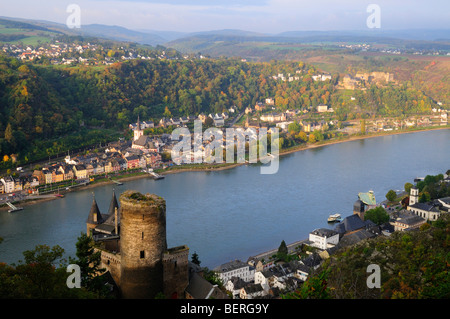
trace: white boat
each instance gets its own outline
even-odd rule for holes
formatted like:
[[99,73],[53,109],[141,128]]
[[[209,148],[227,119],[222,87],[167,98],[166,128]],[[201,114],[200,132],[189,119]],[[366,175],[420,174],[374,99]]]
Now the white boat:
[[336,222],[341,220],[341,215],[339,214],[332,214],[334,215],[330,215],[328,218],[328,222]]

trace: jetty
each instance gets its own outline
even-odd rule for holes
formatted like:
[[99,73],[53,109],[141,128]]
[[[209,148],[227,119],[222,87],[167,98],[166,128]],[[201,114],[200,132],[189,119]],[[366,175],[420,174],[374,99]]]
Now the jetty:
[[110,180],[119,186],[123,185],[123,183],[112,179],[110,178],[109,177]]
[[143,172],[145,172],[149,174],[149,175],[153,177],[153,179],[158,180],[166,178],[162,175],[158,174],[157,173],[153,171],[154,170],[150,168],[148,169],[143,169]]
[[11,213],[12,212],[20,211],[24,209],[21,207],[17,207],[12,204],[13,203],[7,202],[6,203],[11,209],[7,211]]
[[156,173],[154,172],[149,172],[149,173],[155,180],[164,179],[164,176]]

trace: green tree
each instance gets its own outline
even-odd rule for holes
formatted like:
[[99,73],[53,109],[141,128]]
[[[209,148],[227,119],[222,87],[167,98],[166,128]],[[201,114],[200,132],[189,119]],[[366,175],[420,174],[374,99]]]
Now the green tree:
[[407,182],[406,184],[405,182],[404,189],[407,194],[410,194],[411,189],[414,185],[411,183]]
[[285,261],[287,259],[288,253],[288,249],[286,244],[284,240],[283,239],[278,249],[276,257],[281,260]]
[[375,224],[380,225],[389,221],[389,216],[385,210],[384,208],[379,206],[379,207],[374,208],[366,211],[364,215],[364,220],[370,220],[375,223]]
[[70,264],[76,264],[80,267],[81,275],[81,285],[87,290],[98,294],[98,296],[105,296],[107,292],[106,290],[104,277],[98,275],[105,271],[105,269],[100,268],[101,260],[101,252],[94,249],[94,243],[93,238],[82,232],[76,244],[76,255],[77,259],[70,258]]
[[386,199],[390,202],[394,202],[397,197],[397,195],[395,191],[393,190],[389,190],[386,195]]
[[200,265],[201,261],[200,262],[198,254],[195,252],[194,252],[191,258],[191,261],[193,264]]

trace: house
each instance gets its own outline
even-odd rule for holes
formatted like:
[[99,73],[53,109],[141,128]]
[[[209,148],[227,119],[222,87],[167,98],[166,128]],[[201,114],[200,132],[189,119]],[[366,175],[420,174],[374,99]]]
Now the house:
[[5,192],[5,186],[1,180],[0,181],[0,194],[4,194]]
[[320,113],[323,112],[327,112],[328,110],[328,106],[323,104],[319,104],[317,107],[317,111]]
[[140,160],[138,156],[134,155],[129,155],[131,156],[125,157],[125,158],[127,165],[127,169],[130,169],[139,168],[139,166]]
[[255,275],[255,284],[260,284],[267,293],[271,288],[277,288],[281,290],[292,290],[298,287],[301,281],[303,282],[309,272],[309,268],[302,264],[298,261],[291,261],[293,262],[278,264],[275,266],[265,270],[256,272]]
[[267,295],[267,293],[263,288],[261,284],[250,284],[246,286],[242,288],[241,287],[240,293],[239,295],[240,299],[258,299],[263,296]]
[[57,170],[53,170],[52,173],[52,182],[54,183],[58,183],[64,181],[64,175],[61,171]]
[[265,101],[266,104],[269,105],[274,105],[275,103],[274,99],[272,98],[266,98]]
[[261,111],[265,109],[266,107],[266,105],[260,102],[258,102],[257,104],[256,102],[255,109],[257,111]]
[[232,106],[227,110],[231,113],[236,113],[237,111],[237,107],[236,106]]
[[213,118],[214,124],[216,127],[220,127],[224,126],[224,119],[223,117],[218,115],[217,113]]
[[4,193],[10,193],[14,192],[15,185],[14,180],[11,175],[6,177],[2,178],[1,181],[4,186]]
[[279,122],[286,121],[286,115],[283,113],[279,114],[271,113],[267,113],[269,114],[264,114],[260,116],[260,120],[262,121],[271,122]]
[[255,272],[254,268],[247,263],[243,262],[239,260],[235,260],[224,264],[220,265],[213,269],[217,274],[219,278],[225,283],[233,277],[237,277],[247,282],[253,281]]
[[249,284],[249,283],[245,281],[238,277],[232,277],[231,279],[227,281],[224,286],[226,290],[230,292],[233,296],[235,298],[239,296],[240,294],[241,289]]
[[362,229],[366,227],[366,224],[358,215],[354,214],[344,218],[342,221],[335,226],[335,229],[338,233],[342,235]]
[[74,179],[74,173],[72,167],[73,166],[67,165],[62,165],[57,169],[64,175],[63,180],[69,180]]
[[153,128],[154,126],[154,122],[150,121],[144,121],[141,123],[141,127],[144,128]]
[[402,214],[397,218],[393,221],[391,223],[394,227],[395,232],[396,231],[404,231],[417,229],[422,225],[426,223],[426,219],[423,218],[418,215],[413,214],[409,213],[405,213],[403,214]]
[[23,181],[19,178],[13,178],[14,180],[14,192],[21,191],[23,188],[22,183]]
[[198,118],[202,123],[206,123],[205,122],[207,118],[208,117],[204,114],[202,112],[201,114],[199,114]]
[[309,233],[309,241],[311,246],[324,250],[331,247],[336,245],[339,241],[339,234],[337,231],[324,228],[319,228]]
[[203,278],[199,273],[195,272],[191,272],[189,279],[189,284],[185,290],[185,295],[186,299],[228,299],[228,297],[225,293],[221,291],[217,285],[213,285]]
[[51,184],[53,181],[52,170],[48,169],[44,169],[46,170],[43,170],[43,172],[45,179],[45,184]]
[[85,165],[81,164],[77,165],[74,165],[73,168],[74,174],[77,180],[78,179],[84,179],[88,178],[87,170]]
[[40,184],[44,184],[45,182],[45,177],[42,171],[40,170],[34,170],[32,174],[32,176],[36,177],[38,179],[39,183]]

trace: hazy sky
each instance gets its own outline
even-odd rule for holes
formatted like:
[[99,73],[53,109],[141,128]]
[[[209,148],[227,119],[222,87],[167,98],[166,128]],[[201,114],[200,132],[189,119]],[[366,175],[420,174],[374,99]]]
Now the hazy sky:
[[311,30],[362,30],[367,28],[366,21],[371,13],[366,11],[369,4],[376,4],[380,7],[381,29],[442,28],[450,29],[450,0],[444,0],[279,0],[190,0],[186,1],[180,0],[54,0],[38,1],[34,0],[0,0],[0,16],[36,19],[65,23],[69,15],[66,11],[69,4],[78,4],[81,10],[81,24],[94,24],[118,25],[133,29],[145,29],[179,31],[187,32],[226,29],[239,29],[258,32],[276,33],[286,31]]

